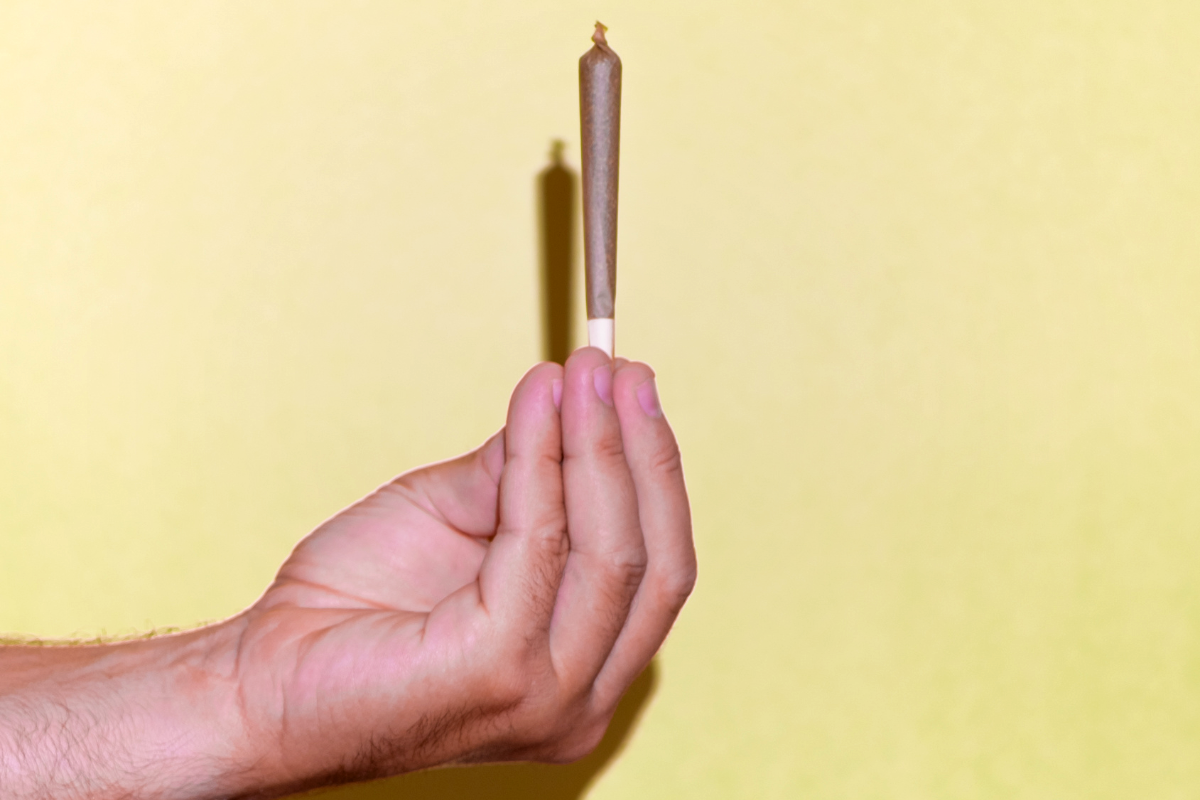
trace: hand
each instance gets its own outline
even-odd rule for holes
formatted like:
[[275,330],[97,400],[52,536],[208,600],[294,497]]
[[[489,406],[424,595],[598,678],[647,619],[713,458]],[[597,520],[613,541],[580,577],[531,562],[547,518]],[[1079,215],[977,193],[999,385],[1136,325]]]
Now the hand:
[[450,762],[513,760],[569,761],[586,754],[599,742],[622,694],[659,648],[694,583],[696,569],[687,499],[676,442],[658,405],[651,369],[585,347],[562,366],[544,363],[533,368],[513,391],[505,429],[471,454],[403,475],[327,522],[299,544],[261,600],[230,623],[244,625],[238,641],[236,679],[249,742],[267,743],[258,754],[258,784],[279,791],[380,776]]

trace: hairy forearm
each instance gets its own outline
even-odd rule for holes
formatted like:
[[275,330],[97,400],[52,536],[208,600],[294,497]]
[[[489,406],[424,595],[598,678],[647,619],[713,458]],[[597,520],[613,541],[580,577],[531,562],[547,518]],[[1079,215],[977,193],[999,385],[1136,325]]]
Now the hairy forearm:
[[16,646],[0,648],[0,784],[5,798],[201,798],[237,795],[246,786],[257,757],[246,742],[236,690],[237,623],[154,639],[88,646]]

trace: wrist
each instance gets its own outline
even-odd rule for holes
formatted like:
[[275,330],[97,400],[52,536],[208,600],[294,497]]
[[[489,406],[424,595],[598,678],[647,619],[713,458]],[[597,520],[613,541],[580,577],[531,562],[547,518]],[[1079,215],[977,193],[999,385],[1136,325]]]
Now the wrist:
[[9,797],[213,797],[237,794],[258,782],[253,770],[265,755],[256,751],[243,719],[237,680],[237,657],[241,623],[236,619],[199,630],[151,639],[91,646],[32,646],[0,648],[0,783]]

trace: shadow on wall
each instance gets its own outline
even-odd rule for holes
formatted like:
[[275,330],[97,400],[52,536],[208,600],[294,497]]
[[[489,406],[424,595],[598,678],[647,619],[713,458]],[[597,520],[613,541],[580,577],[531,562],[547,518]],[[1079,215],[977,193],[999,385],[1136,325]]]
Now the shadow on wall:
[[572,323],[573,295],[576,174],[562,163],[564,144],[561,140],[554,140],[550,155],[551,163],[537,175],[539,242],[542,298],[543,359],[563,364],[572,350]]
[[595,751],[584,759],[569,765],[514,764],[437,769],[359,785],[317,793],[319,800],[532,800],[580,800],[594,780],[620,752],[656,688],[658,680],[658,665],[653,661],[635,681],[621,702],[605,736]]

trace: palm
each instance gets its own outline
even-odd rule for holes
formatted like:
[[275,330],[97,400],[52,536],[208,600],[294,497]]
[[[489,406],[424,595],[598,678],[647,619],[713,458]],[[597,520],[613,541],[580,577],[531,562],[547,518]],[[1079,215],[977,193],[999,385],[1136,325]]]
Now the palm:
[[477,498],[455,498],[455,507],[447,508],[445,501],[438,503],[425,490],[431,481],[439,481],[452,464],[438,465],[397,480],[325,523],[296,547],[262,602],[266,606],[288,605],[298,609],[365,609],[425,613],[454,591],[476,579],[488,543],[479,530],[465,531],[453,524],[463,516],[476,517],[482,512],[495,516],[495,499],[487,509],[463,507]]
[[[381,725],[394,724],[396,710],[407,697],[420,696],[432,703],[441,702],[424,681],[469,652],[470,606],[446,598],[470,596],[459,590],[474,584],[496,528],[498,477],[504,462],[503,436],[499,435],[472,454],[406,474],[323,524],[297,546],[266,593],[248,612],[248,627],[242,639],[243,665],[271,665],[268,670],[243,676],[253,716],[262,719],[292,719],[298,730],[320,731],[333,738],[375,716]],[[346,715],[336,719],[320,710],[334,700]]]

